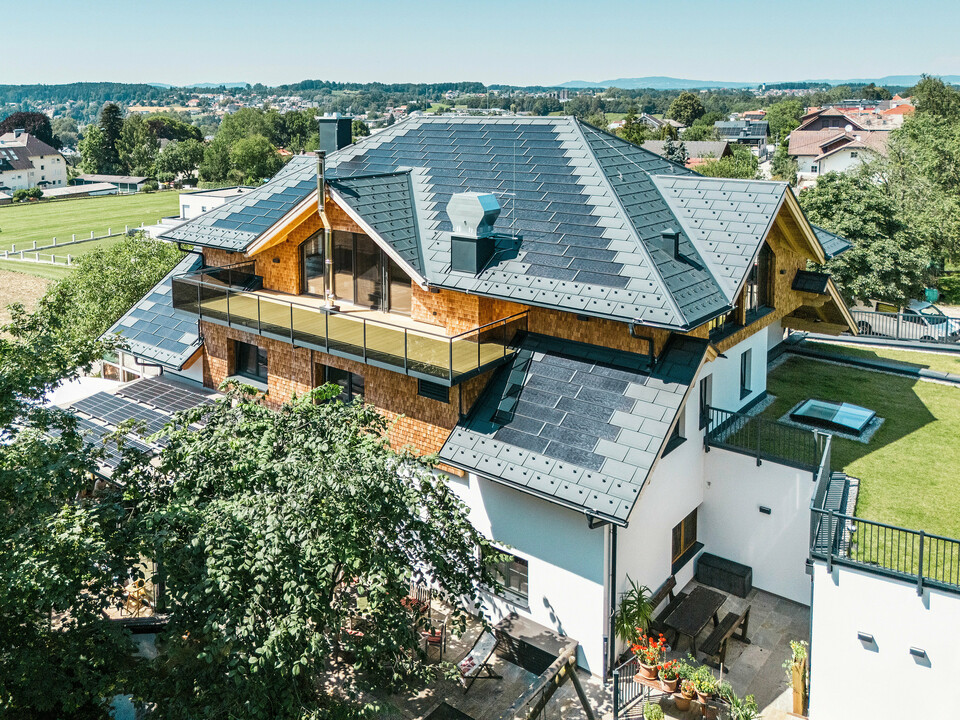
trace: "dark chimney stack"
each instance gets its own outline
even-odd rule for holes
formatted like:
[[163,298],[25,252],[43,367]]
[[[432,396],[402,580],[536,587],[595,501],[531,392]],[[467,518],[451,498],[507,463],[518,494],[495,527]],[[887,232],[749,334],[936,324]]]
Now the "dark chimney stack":
[[323,115],[318,118],[319,132],[319,145],[318,150],[330,153],[352,144],[352,124],[353,118],[349,116],[343,116],[337,113]]
[[680,234],[679,230],[672,228],[667,228],[661,231],[662,249],[676,259],[681,259],[680,242]]

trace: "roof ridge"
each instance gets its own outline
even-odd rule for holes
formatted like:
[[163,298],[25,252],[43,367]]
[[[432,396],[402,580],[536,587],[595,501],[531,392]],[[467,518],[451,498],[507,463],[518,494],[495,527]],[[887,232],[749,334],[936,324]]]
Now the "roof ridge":
[[[637,228],[623,204],[621,197],[610,181],[602,165],[599,161],[585,133],[580,121],[574,117],[573,125],[577,130],[599,173],[617,205],[618,210],[629,225],[639,250],[647,261],[651,270],[655,275],[664,295],[668,300],[676,317],[684,321],[685,317],[667,285],[658,265],[643,241]],[[640,170],[652,178],[649,172],[637,165]]]

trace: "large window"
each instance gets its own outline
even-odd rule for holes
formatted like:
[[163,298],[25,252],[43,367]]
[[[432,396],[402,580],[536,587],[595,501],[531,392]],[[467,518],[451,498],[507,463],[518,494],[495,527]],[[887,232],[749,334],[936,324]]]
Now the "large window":
[[746,321],[749,322],[765,310],[773,306],[773,285],[772,272],[774,264],[774,256],[768,245],[764,244],[761,249],[756,260],[753,265],[748,276],[744,294],[745,313]]
[[236,375],[266,383],[268,379],[268,366],[267,351],[254,345],[242,342],[234,341],[234,358],[235,362],[234,371]]
[[324,382],[338,385],[341,389],[340,395],[336,398],[345,403],[350,402],[358,398],[362,398],[364,394],[364,377],[359,374],[349,372],[341,369],[328,366],[323,366]]
[[741,354],[740,377],[740,395],[742,400],[751,393],[752,377],[752,349],[747,349]]
[[412,288],[410,278],[372,239],[363,234],[344,231],[333,231],[333,243],[334,285],[337,296],[347,302],[381,311],[410,314]]
[[301,282],[301,293],[323,296],[325,288],[325,270],[323,240],[323,235],[322,231],[313,235],[300,246]]
[[505,550],[495,549],[500,553],[508,556],[506,560],[499,562],[489,562],[490,568],[503,587],[501,594],[507,599],[524,605],[528,604],[528,560],[514,555]]
[[697,510],[695,509],[678,524],[672,529],[672,557],[671,561],[674,565],[682,561],[684,555],[693,549],[697,542]]

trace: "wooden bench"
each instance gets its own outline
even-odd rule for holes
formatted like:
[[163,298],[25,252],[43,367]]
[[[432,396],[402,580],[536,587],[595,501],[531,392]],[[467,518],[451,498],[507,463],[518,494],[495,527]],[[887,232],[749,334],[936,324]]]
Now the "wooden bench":
[[727,613],[699,649],[712,659],[709,664],[716,666],[724,664],[727,644],[730,638],[734,638],[746,644],[750,643],[747,634],[749,620],[750,606],[748,606],[742,614]]
[[657,614],[651,626],[651,631],[655,629],[659,631],[666,628],[663,622],[670,614],[688,595],[682,592],[674,593],[677,583],[675,575],[671,575],[654,593],[650,599],[651,608],[655,611],[657,607],[667,600],[667,604],[663,611]]

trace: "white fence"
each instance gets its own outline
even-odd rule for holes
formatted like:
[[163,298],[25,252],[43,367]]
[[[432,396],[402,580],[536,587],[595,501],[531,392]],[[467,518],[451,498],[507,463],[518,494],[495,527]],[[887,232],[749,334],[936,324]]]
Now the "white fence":
[[[53,237],[51,244],[38,246],[37,241],[32,241],[29,247],[24,246],[18,249],[16,243],[11,244],[10,250],[0,250],[0,259],[4,260],[56,264],[71,265],[75,258],[72,254],[60,255],[49,252],[42,252],[64,247],[83,244],[118,236],[122,234],[128,234],[132,229],[125,225],[123,233],[113,233],[112,228],[108,228],[106,234],[97,236],[94,231],[90,231],[90,236],[78,239],[76,234],[72,234],[70,240],[59,242],[57,237]],[[133,230],[141,230],[144,226],[143,222],[141,226],[133,228]]]

